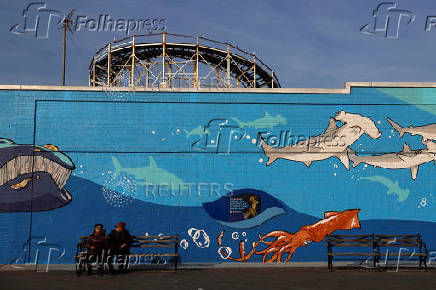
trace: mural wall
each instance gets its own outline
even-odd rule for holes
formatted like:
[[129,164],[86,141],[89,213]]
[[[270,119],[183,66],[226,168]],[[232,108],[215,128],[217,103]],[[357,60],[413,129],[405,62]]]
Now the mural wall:
[[330,233],[422,234],[429,248],[436,248],[436,206],[434,202],[436,169],[436,88],[356,88],[348,94],[209,93],[44,91],[0,90],[0,264],[34,262],[36,255],[39,263],[73,263],[78,236],[91,234],[94,223],[103,223],[108,231],[119,221],[126,221],[128,230],[135,235],[180,234],[179,254],[181,263],[262,262],[320,262],[327,260],[324,239]]

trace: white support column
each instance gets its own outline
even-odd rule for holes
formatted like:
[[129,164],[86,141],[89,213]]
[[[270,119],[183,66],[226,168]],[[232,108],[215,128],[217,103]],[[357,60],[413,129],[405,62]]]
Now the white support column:
[[196,49],[194,69],[194,88],[198,88],[199,86],[198,80],[199,70],[198,72],[199,66],[199,39],[197,35],[196,40]]
[[253,83],[254,81],[253,86],[255,89],[256,87],[256,56],[254,53],[253,60]]
[[271,84],[271,88],[274,88],[274,72],[272,69],[272,77]]
[[131,74],[130,78],[131,82],[131,87],[134,88],[135,86],[135,36],[132,36],[132,53],[131,58],[132,56],[131,69]]
[[108,44],[107,53],[107,86],[111,86],[110,78],[111,74],[111,43]]
[[92,86],[95,86],[96,70],[95,72],[96,66],[96,58],[94,54],[93,61],[93,71],[92,82]]
[[167,33],[163,32],[162,47],[162,83],[166,84],[165,75],[165,59],[166,41],[166,34]]
[[227,85],[226,83],[227,88],[230,88],[231,84],[230,79],[230,63],[231,59],[230,50],[230,46],[231,45],[227,44],[227,62],[226,75],[226,79]]

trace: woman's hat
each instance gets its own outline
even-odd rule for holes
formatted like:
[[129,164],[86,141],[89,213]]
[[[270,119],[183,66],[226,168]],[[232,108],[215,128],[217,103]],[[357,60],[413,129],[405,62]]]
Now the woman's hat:
[[121,226],[119,227],[123,228],[127,225],[126,224],[125,222],[119,222],[118,221],[117,226]]

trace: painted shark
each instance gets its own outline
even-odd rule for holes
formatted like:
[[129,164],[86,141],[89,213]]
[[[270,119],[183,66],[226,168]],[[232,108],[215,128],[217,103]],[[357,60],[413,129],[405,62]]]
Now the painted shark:
[[66,183],[75,167],[70,158],[59,150],[57,146],[49,144],[42,146],[17,144],[13,141],[9,139],[0,138],[0,212],[16,212],[39,211],[49,210],[61,207],[70,203],[72,198],[65,188]]
[[[116,157],[112,156],[112,161],[116,171],[112,174],[112,178],[116,178],[122,172],[134,176],[137,181],[135,182],[140,185],[153,184],[155,185],[164,184],[175,186],[179,186],[184,184],[184,181],[179,178],[175,175],[163,169],[158,167],[154,159],[150,155],[149,160],[149,165],[145,167],[129,168],[122,167],[119,161]],[[137,180],[145,180],[143,182]]]
[[[347,154],[348,147],[365,134],[369,135],[371,138],[376,139],[380,137],[381,133],[378,129],[375,124],[370,118],[357,114],[348,113],[344,111],[339,111],[334,118],[330,118],[329,124],[327,128],[321,135],[310,137],[309,139],[298,142],[296,144],[279,148],[268,145],[259,132],[259,138],[261,142],[261,146],[268,159],[266,166],[271,165],[276,159],[284,159],[293,161],[302,162],[309,167],[313,161],[318,161],[327,159],[331,157],[337,157],[343,163],[347,170],[350,170],[349,158]],[[337,127],[336,120],[344,123],[341,127]]]
[[350,159],[353,163],[353,167],[355,167],[361,163],[365,163],[371,165],[375,167],[379,167],[389,169],[410,169],[412,179],[416,179],[418,172],[419,166],[425,163],[429,162],[434,161],[436,166],[436,143],[429,140],[425,141],[426,149],[415,150],[411,150],[407,144],[404,144],[403,150],[401,152],[389,153],[380,155],[364,156],[357,156],[354,152],[350,151],[348,155]]
[[266,128],[272,129],[276,126],[281,124],[282,125],[287,125],[287,120],[280,114],[275,115],[277,116],[271,116],[269,112],[265,112],[264,116],[254,120],[245,122],[233,117],[232,118],[238,125],[241,128],[251,127],[257,129],[268,129]]
[[208,129],[202,126],[196,126],[198,127],[194,128],[191,130],[184,129],[185,135],[186,133],[186,138],[190,138],[192,136],[199,135],[197,136],[201,137],[205,134],[209,134],[210,133]]
[[424,141],[427,140],[436,140],[436,124],[431,124],[423,126],[416,126],[418,127],[409,126],[408,128],[404,127],[401,127],[400,125],[389,118],[386,119],[399,134],[400,139],[405,133],[408,133],[412,135],[418,135],[422,136]]
[[361,177],[360,176],[360,180],[368,180],[372,182],[376,182],[382,184],[388,188],[387,194],[395,194],[398,198],[398,202],[402,202],[407,199],[410,193],[410,189],[404,189],[400,188],[398,180],[395,181],[395,182],[383,176],[375,175],[377,176]]

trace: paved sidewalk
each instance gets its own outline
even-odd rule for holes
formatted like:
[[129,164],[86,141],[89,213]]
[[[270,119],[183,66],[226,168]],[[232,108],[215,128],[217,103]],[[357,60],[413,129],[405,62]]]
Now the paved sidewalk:
[[358,270],[341,270],[330,272],[324,268],[277,268],[222,268],[182,269],[176,272],[169,270],[139,270],[127,274],[98,276],[97,275],[77,277],[74,271],[61,271],[39,272],[17,270],[0,272],[1,289],[127,289],[192,289],[196,290],[225,289],[345,289],[436,289],[436,270],[427,272],[422,271],[404,270],[397,272],[381,272]]

